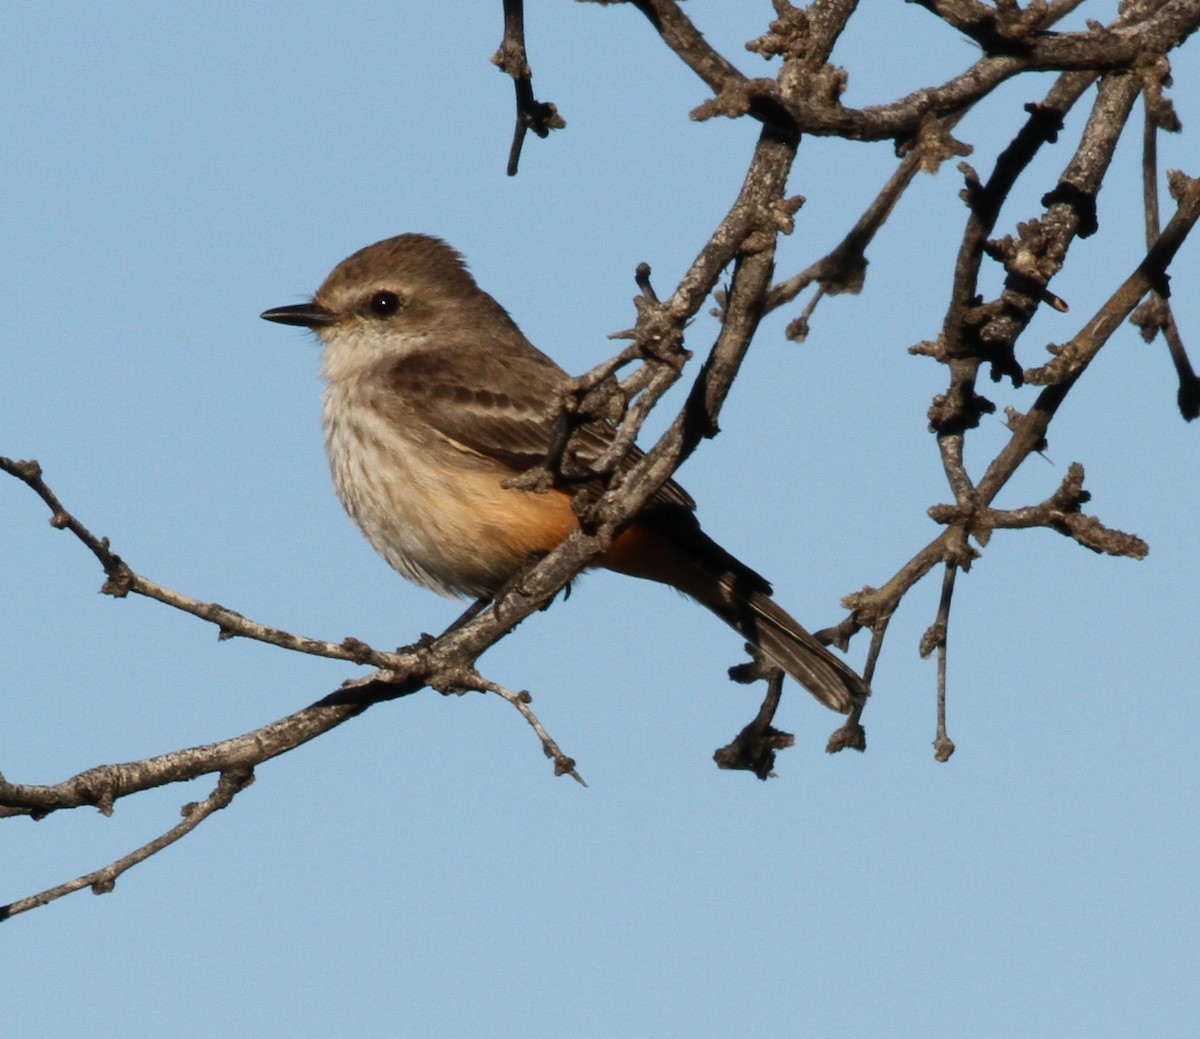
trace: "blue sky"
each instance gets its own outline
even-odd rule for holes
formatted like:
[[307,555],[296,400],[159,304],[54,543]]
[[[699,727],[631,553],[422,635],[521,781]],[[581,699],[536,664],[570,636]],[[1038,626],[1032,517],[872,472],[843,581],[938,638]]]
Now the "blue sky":
[[[123,877],[112,896],[76,895],[4,925],[0,1033],[26,1038],[133,1035],[709,1036],[765,1031],[808,1036],[1180,1036],[1197,1026],[1197,932],[1196,435],[1179,419],[1166,352],[1125,329],[1114,337],[1055,423],[1046,457],[1031,459],[997,504],[1040,502],[1079,459],[1099,517],[1150,542],[1145,562],[1100,558],[1049,532],[999,533],[957,591],[950,631],[950,764],[932,761],[934,667],[915,650],[937,607],[937,581],[916,588],[892,624],[876,679],[865,756],[823,753],[837,719],[793,688],[777,723],[798,736],[771,783],[716,770],[710,756],[752,716],[754,694],[723,680],[741,642],[705,613],[664,589],[598,574],[483,658],[490,677],[534,693],[536,710],[591,785],[555,780],[525,724],[497,698],[420,695],[379,709],[259,771],[256,785],[185,841]],[[258,320],[261,309],[303,299],[349,251],[404,230],[447,237],[535,343],[577,372],[613,352],[606,335],[633,324],[634,266],[648,260],[660,292],[673,285],[736,193],[756,131],[750,123],[687,121],[706,92],[630,8],[530,2],[528,30],[537,96],[557,102],[569,128],[527,145],[519,178],[505,177],[513,91],[488,60],[500,39],[500,4],[130,4],[13,5],[0,44],[0,212],[6,321],[0,345],[0,454],[38,458],[62,500],[144,575],[306,635],[396,645],[445,626],[460,607],[401,581],[360,538],[330,491],[318,425],[317,349],[305,334]],[[783,339],[788,313],[767,320],[722,419],[724,429],[681,472],[711,534],[774,581],[780,600],[814,629],[839,620],[841,595],[882,581],[937,531],[924,510],[949,496],[924,413],[944,371],[906,349],[938,331],[961,223],[960,177],[950,166],[916,182],[873,250],[865,294],[823,301],[803,347]],[[4,577],[0,769],[11,781],[56,782],[84,768],[231,736],[290,712],[333,689],[353,668],[234,640],[152,602],[98,597],[98,569],[15,481],[0,481]],[[170,826],[205,783],[123,800],[111,820],[87,810],[3,824],[0,903],[101,866]],[[1068,340],[1142,255],[1137,136],[1132,124],[1100,201],[1101,235],[1078,243],[1055,289],[1072,311],[1041,316],[1022,342],[1022,363],[1039,363],[1043,343]],[[913,5],[870,3],[834,58],[851,70],[848,104],[869,104],[966,67],[976,50]],[[840,239],[895,164],[890,148],[805,140],[790,188],[809,199],[780,251],[780,273],[801,268]],[[1013,83],[960,126],[983,171],[1050,80]],[[763,30],[770,6],[693,1],[691,17],[746,72],[761,67],[740,45]],[[1068,142],[1039,159],[999,228],[1031,215],[1068,155]],[[1179,114],[1191,129],[1200,97],[1200,62],[1176,61]],[[970,436],[967,461],[979,470],[1006,437],[999,417]],[[1200,173],[1194,136],[1162,141],[1162,164]],[[1200,308],[1177,291],[1177,315],[1195,350]],[[986,386],[999,406],[1028,407],[1034,391]],[[1188,242],[1173,284],[1196,284],[1198,250]],[[706,317],[692,326],[693,348],[705,349],[715,328]],[[1088,2],[1079,15],[1108,19],[1111,4]]]

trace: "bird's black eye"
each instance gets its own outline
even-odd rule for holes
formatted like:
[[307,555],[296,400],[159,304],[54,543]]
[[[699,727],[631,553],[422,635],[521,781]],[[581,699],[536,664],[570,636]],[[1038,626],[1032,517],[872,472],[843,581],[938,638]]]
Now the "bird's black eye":
[[383,290],[372,295],[368,303],[368,307],[372,315],[383,318],[392,316],[400,310],[403,304],[399,295],[393,291]]

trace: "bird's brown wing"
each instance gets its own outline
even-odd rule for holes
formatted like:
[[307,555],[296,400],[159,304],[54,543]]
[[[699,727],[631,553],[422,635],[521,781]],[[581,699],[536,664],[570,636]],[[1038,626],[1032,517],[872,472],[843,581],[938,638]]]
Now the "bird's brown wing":
[[[412,352],[391,365],[386,378],[397,407],[404,407],[408,418],[488,463],[496,463],[520,473],[544,462],[551,448],[561,414],[562,393],[569,377],[559,366],[522,339],[521,348],[505,343],[486,353],[455,349],[453,343],[440,342],[436,350]],[[591,423],[576,430],[570,445],[573,456],[585,464],[598,457],[611,443],[615,430],[605,423]],[[694,510],[694,501],[679,484],[669,480],[652,500],[652,504],[670,504]],[[620,467],[628,471],[644,454],[635,445],[626,455]]]

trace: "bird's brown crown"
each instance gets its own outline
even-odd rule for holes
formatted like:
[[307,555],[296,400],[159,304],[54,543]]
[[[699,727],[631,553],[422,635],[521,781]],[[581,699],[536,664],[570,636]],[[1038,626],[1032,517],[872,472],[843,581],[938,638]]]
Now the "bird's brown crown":
[[441,239],[424,234],[406,233],[375,243],[356,252],[336,266],[316,293],[316,301],[334,313],[344,314],[369,305],[374,294],[390,292],[396,294],[403,305],[432,303],[438,301],[459,301],[473,295],[478,289],[460,254]]

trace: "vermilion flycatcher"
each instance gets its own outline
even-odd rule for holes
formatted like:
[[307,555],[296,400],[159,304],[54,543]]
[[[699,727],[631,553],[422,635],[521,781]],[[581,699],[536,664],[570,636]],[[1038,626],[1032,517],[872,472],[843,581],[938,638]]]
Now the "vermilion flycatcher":
[[[335,488],[345,508],[377,551],[402,575],[445,594],[490,597],[534,557],[551,551],[578,526],[568,493],[554,488],[544,493],[504,487],[506,481],[546,459],[569,375],[528,341],[503,308],[476,285],[461,256],[438,238],[406,233],[364,248],[335,267],[311,302],[266,310],[263,319],[314,329],[323,342],[324,432]],[[666,483],[593,564],[673,586],[701,603],[752,642],[828,707],[846,713],[870,693],[867,684],[772,600],[770,583],[712,541],[698,526],[691,497],[674,481]],[[582,431],[597,455],[614,433],[598,422]]]

